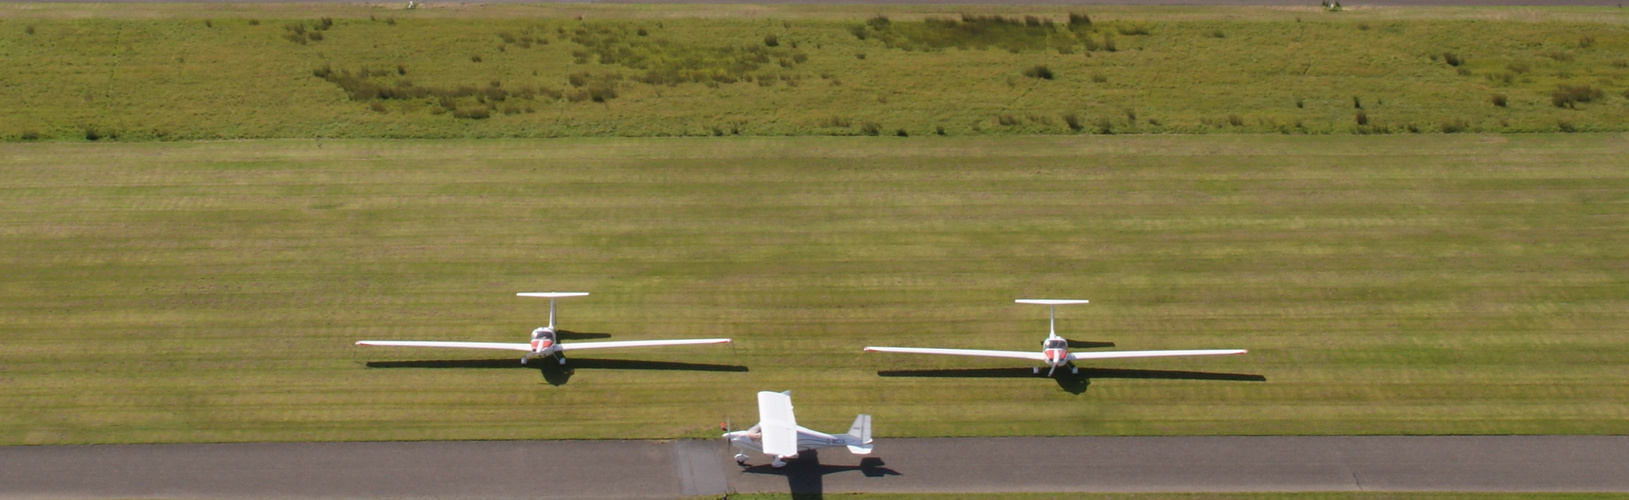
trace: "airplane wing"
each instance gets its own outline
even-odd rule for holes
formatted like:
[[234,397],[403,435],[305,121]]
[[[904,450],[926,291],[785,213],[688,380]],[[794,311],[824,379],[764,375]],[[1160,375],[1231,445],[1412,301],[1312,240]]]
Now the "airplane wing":
[[532,351],[531,345],[524,343],[463,342],[435,341],[387,341],[365,340],[356,342],[356,345],[377,346],[422,347],[463,348],[512,350],[521,351]]
[[572,350],[614,348],[682,345],[703,344],[716,344],[732,342],[727,338],[716,338],[712,339],[686,339],[664,340],[629,341],[585,342],[575,342],[559,344],[561,350],[566,351]]
[[966,349],[924,348],[885,347],[865,347],[864,352],[887,352],[921,354],[951,355],[1023,359],[1038,361],[1045,361],[1044,353],[1037,351],[1026,352],[1019,351],[974,350]]
[[797,454],[797,426],[789,394],[766,391],[758,393],[761,432],[762,432],[762,451],[767,454],[779,457],[789,457]]
[[1117,351],[1095,352],[1073,352],[1069,354],[1071,360],[1106,359],[1150,357],[1183,356],[1243,354],[1248,351],[1241,349],[1220,349],[1216,350],[1165,350],[1143,351]]

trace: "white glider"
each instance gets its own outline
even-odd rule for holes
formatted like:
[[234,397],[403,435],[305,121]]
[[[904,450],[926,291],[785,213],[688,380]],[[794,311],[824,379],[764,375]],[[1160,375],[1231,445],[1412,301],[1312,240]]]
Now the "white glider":
[[871,418],[868,414],[858,414],[847,434],[833,435],[811,430],[797,425],[790,398],[790,391],[782,392],[763,391],[758,393],[760,422],[747,430],[727,432],[723,435],[730,445],[741,450],[733,457],[738,464],[745,464],[748,458],[744,451],[748,449],[761,452],[772,457],[771,466],[777,468],[784,467],[787,459],[797,458],[799,451],[842,446],[857,455],[866,455],[872,451]]
[[566,344],[558,343],[555,327],[555,298],[586,296],[587,292],[545,292],[541,293],[518,293],[517,296],[550,298],[549,325],[533,330],[530,343],[465,342],[453,341],[406,341],[372,340],[357,341],[355,345],[374,346],[462,348],[507,350],[528,352],[520,360],[523,365],[532,357],[554,356],[562,366],[566,363],[563,352],[574,350],[705,344],[731,343],[729,338],[588,342],[581,342]]
[[[1049,367],[1048,376],[1052,376],[1059,367],[1068,366],[1072,374],[1078,374],[1078,367],[1073,365],[1073,361],[1086,360],[1155,357],[1245,354],[1248,350],[1238,349],[1181,350],[1078,352],[1068,352],[1068,341],[1055,333],[1055,309],[1056,305],[1083,304],[1090,302],[1085,300],[1040,299],[1017,299],[1017,303],[1049,305],[1049,336],[1044,340],[1041,352],[934,348],[888,347],[865,347],[864,352],[887,352],[917,354],[948,355],[1021,359],[1041,362]],[[1036,374],[1040,374],[1040,367],[1032,369]]]

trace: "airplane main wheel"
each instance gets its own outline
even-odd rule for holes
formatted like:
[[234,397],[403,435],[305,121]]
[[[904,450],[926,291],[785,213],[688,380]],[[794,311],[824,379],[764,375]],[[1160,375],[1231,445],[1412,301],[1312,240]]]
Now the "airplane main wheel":
[[566,360],[562,357],[560,357],[559,359],[558,357],[558,362],[560,365],[564,365],[566,364]]
[[771,463],[772,468],[781,468],[787,465],[787,463],[779,458],[775,458]]
[[527,364],[528,359],[523,357],[520,361],[520,363],[524,365]]
[[1072,366],[1071,369],[1071,374],[1079,375],[1078,374],[1079,372],[1079,368],[1077,367]]
[[734,456],[735,463],[740,464],[744,464],[748,460],[748,456],[744,454],[738,454]]
[[1040,375],[1040,371],[1038,367],[1034,367],[1033,369],[1032,367],[1032,374],[1036,375]]

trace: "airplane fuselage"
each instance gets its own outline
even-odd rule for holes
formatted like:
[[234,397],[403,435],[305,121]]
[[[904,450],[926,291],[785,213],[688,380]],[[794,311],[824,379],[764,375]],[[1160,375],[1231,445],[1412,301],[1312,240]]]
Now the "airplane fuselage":
[[[797,450],[803,451],[856,444],[845,438],[816,431],[801,426],[797,428]],[[762,452],[762,446],[761,435],[749,430],[727,432],[725,436],[733,446],[754,451]],[[782,458],[796,458],[796,454],[779,457]]]
[[564,365],[564,359],[554,329],[547,327],[536,328],[532,333],[530,344],[532,351],[522,358],[521,363],[525,364],[528,359],[535,357],[555,357]]

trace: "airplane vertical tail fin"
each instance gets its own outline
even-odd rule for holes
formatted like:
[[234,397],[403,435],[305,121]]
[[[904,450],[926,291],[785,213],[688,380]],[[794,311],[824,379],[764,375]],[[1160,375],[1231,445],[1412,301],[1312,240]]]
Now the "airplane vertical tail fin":
[[849,444],[847,446],[851,453],[863,455],[868,454],[873,450],[872,441],[871,416],[866,414],[859,414],[854,421],[846,436],[848,437]]

